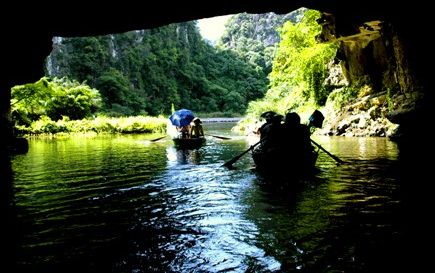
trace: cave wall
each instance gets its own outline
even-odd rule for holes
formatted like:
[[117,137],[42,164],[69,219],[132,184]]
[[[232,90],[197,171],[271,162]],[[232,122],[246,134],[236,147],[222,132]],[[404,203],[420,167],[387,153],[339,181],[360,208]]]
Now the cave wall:
[[398,34],[394,31],[394,27],[388,22],[373,21],[363,23],[359,28],[358,32],[352,35],[338,38],[339,46],[337,57],[340,61],[344,75],[349,83],[354,85],[369,84],[377,93],[389,89],[393,92],[411,93],[418,89],[414,73],[410,68],[406,59],[407,53],[404,49],[402,41]]
[[35,31],[31,29],[24,31],[19,31],[11,27],[8,31],[3,33],[7,39],[2,45],[3,55],[2,61],[4,69],[0,81],[0,131],[4,140],[0,144],[0,152],[4,153],[6,148],[13,140],[13,133],[9,115],[10,111],[11,87],[20,84],[38,81],[44,74],[44,66],[45,58],[50,54],[52,43],[52,36],[48,32],[40,31]]

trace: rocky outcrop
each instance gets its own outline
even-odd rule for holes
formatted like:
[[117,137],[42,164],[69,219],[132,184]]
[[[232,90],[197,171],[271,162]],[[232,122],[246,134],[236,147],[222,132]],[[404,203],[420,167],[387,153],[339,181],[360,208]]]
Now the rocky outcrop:
[[399,126],[401,118],[393,118],[403,112],[412,112],[419,98],[418,85],[407,61],[406,52],[399,36],[391,24],[380,21],[372,21],[362,24],[354,35],[340,36],[330,27],[336,25],[330,14],[323,18],[322,25],[324,30],[319,39],[339,42],[339,48],[335,62],[339,64],[340,69],[333,65],[329,67],[330,75],[324,83],[337,91],[331,93],[330,97],[334,100],[335,93],[344,92],[343,87],[354,90],[355,99],[345,98],[347,102],[340,101],[337,108],[337,102],[328,102],[335,105],[326,105],[329,118],[324,122],[325,128],[321,133],[331,135],[354,136],[380,136],[397,137],[400,131]]
[[396,135],[398,129],[398,125],[391,122],[387,119],[388,108],[387,95],[383,93],[373,95],[368,94],[354,102],[345,106],[332,117],[329,117],[329,121],[325,123],[324,129],[321,133],[329,135],[350,136],[354,137],[368,136],[391,137]]

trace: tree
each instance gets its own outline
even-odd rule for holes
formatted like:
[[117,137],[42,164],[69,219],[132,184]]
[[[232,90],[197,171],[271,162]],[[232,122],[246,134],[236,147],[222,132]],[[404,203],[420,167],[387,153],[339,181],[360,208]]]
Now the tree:
[[[307,100],[312,99],[315,103],[320,105],[325,102],[329,91],[325,89],[323,83],[328,73],[326,65],[336,56],[337,45],[333,43],[318,43],[315,38],[321,31],[321,27],[316,21],[320,16],[320,12],[313,10],[308,10],[301,21],[297,25],[290,22],[285,23],[281,31],[281,41],[273,63],[273,68],[270,75],[271,87],[273,88],[281,86],[293,86],[287,91],[296,90],[300,90],[301,94]],[[274,89],[278,91],[283,89]]]
[[47,116],[54,120],[62,119],[63,116],[66,116],[73,120],[78,119],[82,119],[90,116],[98,110],[101,106],[101,97],[98,91],[85,84],[70,80],[66,78],[57,78],[51,79],[47,77],[43,77],[38,82],[13,87],[11,91],[12,96],[11,100],[12,116],[18,125],[29,125],[43,116]]

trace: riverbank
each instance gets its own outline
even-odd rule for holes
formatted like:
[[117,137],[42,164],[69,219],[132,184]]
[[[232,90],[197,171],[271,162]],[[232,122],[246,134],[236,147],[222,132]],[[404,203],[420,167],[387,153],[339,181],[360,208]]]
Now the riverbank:
[[225,117],[221,118],[201,118],[201,120],[205,123],[225,122],[238,122],[243,118],[241,117]]
[[16,126],[15,130],[18,135],[27,137],[32,136],[48,135],[84,133],[100,133],[123,134],[164,133],[166,129],[167,118],[162,116],[157,117],[143,116],[120,117],[118,118],[101,116],[93,119],[71,120],[64,118],[60,120],[54,121],[47,117],[45,117],[33,122],[28,126]]
[[[155,117],[135,116],[137,117],[119,118],[98,117],[92,120],[76,120],[72,121],[66,120],[53,121],[51,120],[37,121],[29,128],[19,128],[20,135],[27,138],[66,138],[74,135],[78,135],[86,137],[94,137],[100,134],[161,134],[167,132],[166,127],[171,124],[166,117]],[[242,119],[241,117],[218,117],[214,118],[201,118],[202,122],[207,124],[220,123],[236,123]]]

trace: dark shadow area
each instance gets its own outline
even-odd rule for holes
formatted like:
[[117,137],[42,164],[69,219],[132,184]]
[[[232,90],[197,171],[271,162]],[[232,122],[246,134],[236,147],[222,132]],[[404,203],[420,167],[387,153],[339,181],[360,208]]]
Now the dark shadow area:
[[12,185],[13,178],[11,164],[11,158],[2,152],[0,155],[0,206],[0,214],[2,217],[2,224],[0,230],[1,235],[0,254],[0,270],[11,270],[11,272],[15,272],[17,245],[16,241],[17,237],[16,210],[13,190]]
[[415,112],[406,114],[401,117],[401,122],[402,130],[407,131],[398,142],[400,154],[400,178],[402,185],[402,192],[404,208],[402,217],[406,218],[407,228],[403,241],[403,246],[400,246],[403,251],[397,254],[397,260],[404,264],[409,272],[422,272],[426,270],[431,263],[431,251],[426,251],[434,242],[434,234],[431,222],[431,215],[433,215],[433,198],[432,183],[434,174],[433,167],[433,157],[435,150],[430,141],[426,141],[427,137],[420,133],[423,128],[427,128],[427,122],[433,115],[427,106],[422,106]]

